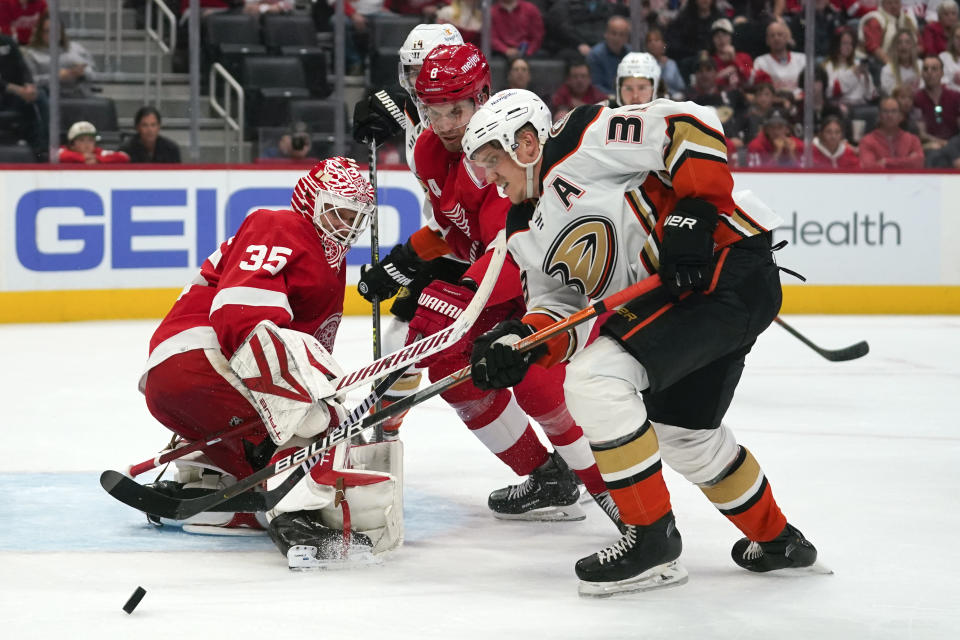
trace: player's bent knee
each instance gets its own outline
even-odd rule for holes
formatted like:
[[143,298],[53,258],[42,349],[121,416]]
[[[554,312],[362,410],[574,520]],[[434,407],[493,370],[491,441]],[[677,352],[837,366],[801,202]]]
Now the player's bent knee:
[[733,434],[723,423],[716,429],[693,430],[661,423],[653,422],[660,446],[661,458],[672,468],[692,483],[703,486],[710,486],[724,477],[728,468],[737,458],[739,447]]

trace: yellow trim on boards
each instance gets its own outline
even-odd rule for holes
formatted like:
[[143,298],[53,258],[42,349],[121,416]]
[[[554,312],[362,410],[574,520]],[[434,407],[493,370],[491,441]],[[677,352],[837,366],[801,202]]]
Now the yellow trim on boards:
[[[25,323],[125,319],[162,318],[180,294],[180,289],[149,289],[2,292],[0,292],[0,323]],[[795,314],[960,314],[960,286],[838,286],[785,285],[782,313]],[[343,312],[347,315],[368,315],[371,306],[359,296],[355,286],[347,286]],[[382,310],[385,315],[389,306],[383,303]]]

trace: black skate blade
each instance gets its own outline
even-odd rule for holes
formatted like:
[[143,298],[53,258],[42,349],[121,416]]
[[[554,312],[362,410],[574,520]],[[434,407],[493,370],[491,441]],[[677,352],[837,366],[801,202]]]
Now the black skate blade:
[[688,582],[688,574],[686,568],[677,560],[654,567],[634,577],[619,581],[601,582],[580,581],[578,592],[581,597],[602,598],[639,593],[661,589],[681,586]]

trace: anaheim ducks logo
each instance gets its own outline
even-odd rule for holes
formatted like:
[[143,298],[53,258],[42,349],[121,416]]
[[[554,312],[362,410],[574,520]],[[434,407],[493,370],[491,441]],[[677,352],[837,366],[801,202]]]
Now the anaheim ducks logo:
[[544,272],[563,281],[565,285],[573,287],[589,298],[596,298],[600,296],[609,283],[617,258],[616,238],[612,224],[609,220],[599,217],[587,217],[576,220],[562,230],[548,251],[544,261]]

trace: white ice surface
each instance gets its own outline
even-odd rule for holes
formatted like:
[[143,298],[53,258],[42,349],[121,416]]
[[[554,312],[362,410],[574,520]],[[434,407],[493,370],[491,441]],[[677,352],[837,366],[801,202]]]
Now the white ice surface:
[[[514,481],[512,474],[476,441],[439,400],[411,412],[405,423],[407,543],[378,567],[293,575],[267,539],[226,540],[148,528],[141,516],[101,492],[97,473],[147,459],[167,440],[167,433],[151,419],[136,386],[154,321],[0,326],[0,638],[280,638],[583,638],[752,639],[960,638],[960,508],[960,422],[955,405],[960,387],[960,317],[791,317],[796,327],[824,346],[840,347],[864,338],[871,343],[871,355],[852,363],[828,363],[776,326],[763,335],[754,350],[727,421],[760,461],[788,518],[814,542],[835,576],[750,575],[732,564],[728,550],[739,534],[689,483],[666,471],[691,580],[680,588],[600,601],[577,597],[574,560],[616,540],[616,531],[593,504],[585,522],[541,524],[496,521],[484,506],[488,491]],[[341,330],[336,356],[349,368],[370,360],[369,319],[350,318]],[[148,593],[132,616],[120,608],[138,584]]]

